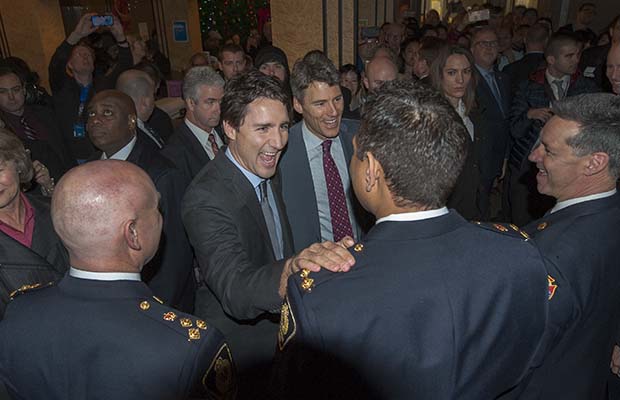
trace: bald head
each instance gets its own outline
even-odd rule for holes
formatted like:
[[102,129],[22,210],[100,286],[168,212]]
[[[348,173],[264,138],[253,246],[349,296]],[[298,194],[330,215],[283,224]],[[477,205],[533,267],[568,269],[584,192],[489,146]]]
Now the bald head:
[[89,137],[94,145],[99,149],[105,153],[108,158],[115,154],[130,142],[135,135],[137,119],[136,114],[136,110],[132,99],[124,93],[117,90],[107,90],[97,93],[88,104],[88,117],[86,126]]
[[154,95],[155,91],[155,84],[146,72],[132,69],[122,73],[117,80],[116,89],[128,95],[132,100],[134,104],[138,118],[143,121],[148,120],[153,112],[155,101]]
[[376,56],[368,63],[365,70],[364,85],[366,89],[372,91],[377,89],[382,86],[385,82],[392,81],[397,78],[398,71],[397,67],[389,57]]
[[52,201],[51,214],[54,228],[68,251],[71,259],[71,266],[89,271],[112,272],[137,272],[155,254],[161,231],[161,217],[157,210],[158,194],[149,176],[140,168],[128,162],[112,160],[88,162],[71,170],[58,182]]

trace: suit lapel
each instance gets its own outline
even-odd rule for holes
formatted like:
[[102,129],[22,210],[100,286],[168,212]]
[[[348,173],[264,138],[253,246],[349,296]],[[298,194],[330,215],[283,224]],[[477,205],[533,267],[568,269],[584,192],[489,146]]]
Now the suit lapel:
[[209,160],[209,158],[201,143],[198,140],[190,129],[185,122],[182,122],[180,129],[181,138],[184,143],[189,153],[197,160],[198,160],[200,165],[204,166]]
[[511,89],[509,80],[506,74],[500,72],[496,74],[496,78],[498,86],[502,100],[502,104],[505,114],[509,112],[511,106],[510,97]]
[[320,222],[318,215],[318,208],[315,195],[315,190],[311,171],[307,154],[307,150],[303,138],[302,126],[303,121],[295,125],[291,130],[289,137],[289,149],[292,149],[297,153],[289,155],[291,171],[296,171],[297,181],[300,186],[307,185],[307,188],[301,188],[298,192],[312,194],[298,197],[300,203],[298,209],[306,210],[311,215],[316,216],[313,222],[313,226],[308,228],[313,230],[314,237],[321,238]]
[[230,184],[232,189],[235,193],[236,197],[242,201],[244,206],[249,210],[260,229],[264,241],[269,244],[270,251],[274,261],[276,256],[273,253],[273,248],[260,204],[255,191],[251,184],[243,174],[228,158],[223,148],[218,154],[214,160],[221,174]]
[[280,174],[279,176],[279,169],[271,180],[272,185],[281,225],[283,246],[283,254],[284,258],[287,258],[293,254],[293,244],[291,228],[287,217],[286,210],[282,195]]
[[42,212],[41,208],[44,207],[39,204],[38,200],[28,196],[28,199],[34,210],[35,220],[31,250],[38,254],[48,254],[50,249],[51,242],[48,236],[49,232],[44,232],[40,227],[47,226],[51,226],[50,216],[49,212]]

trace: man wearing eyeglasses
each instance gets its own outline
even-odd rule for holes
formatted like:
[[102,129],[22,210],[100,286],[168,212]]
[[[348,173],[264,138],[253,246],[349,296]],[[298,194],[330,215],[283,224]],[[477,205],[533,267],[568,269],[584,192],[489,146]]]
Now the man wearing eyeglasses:
[[502,176],[504,162],[509,152],[510,139],[509,134],[508,117],[511,101],[511,94],[509,77],[495,68],[499,53],[498,38],[496,31],[489,27],[482,27],[473,33],[471,49],[475,61],[478,84],[476,90],[476,101],[482,116],[480,126],[476,126],[476,146],[479,150],[479,160],[480,180],[479,207],[484,219],[489,218],[490,193],[497,178]]

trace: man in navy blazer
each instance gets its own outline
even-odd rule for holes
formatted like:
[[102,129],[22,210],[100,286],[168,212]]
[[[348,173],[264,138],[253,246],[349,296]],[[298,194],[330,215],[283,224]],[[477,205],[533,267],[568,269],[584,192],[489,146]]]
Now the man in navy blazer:
[[[618,254],[620,215],[620,200],[616,191],[616,183],[620,173],[620,98],[609,94],[586,94],[571,97],[553,104],[553,115],[542,129],[540,138],[529,157],[538,170],[536,177],[538,191],[556,199],[556,205],[540,219],[526,226],[525,230],[532,235],[543,256],[555,262],[561,273],[573,289],[577,303],[577,317],[563,329],[561,338],[555,347],[547,354],[541,367],[534,372],[521,398],[604,399],[612,349],[617,340],[620,270],[618,266]],[[617,374],[620,363],[620,350],[616,345],[615,357],[612,364]],[[551,321],[557,316],[552,308],[549,314]]]
[[480,173],[480,186],[483,192],[479,194],[479,207],[483,216],[488,216],[489,208],[489,196],[496,178],[502,175],[504,161],[508,156],[510,140],[508,120],[508,115],[511,103],[511,94],[510,83],[508,75],[495,69],[495,65],[498,55],[498,38],[494,30],[484,27],[473,33],[471,49],[475,61],[478,84],[476,88],[476,98],[480,114],[479,123],[475,126],[476,132],[476,141],[474,145],[478,155],[478,162]]
[[[295,252],[301,250],[316,242],[340,240],[342,232],[349,232],[355,239],[359,239],[362,229],[359,207],[351,188],[348,167],[353,152],[352,139],[357,130],[359,122],[350,120],[342,120],[344,103],[339,81],[338,71],[330,60],[320,51],[312,51],[294,65],[291,80],[294,109],[303,116],[303,120],[292,127],[289,132],[289,140],[287,148],[282,156],[280,167],[282,182],[282,192],[292,232]],[[334,169],[329,170],[329,165],[337,167],[337,176],[334,176]],[[325,145],[331,146],[327,151]]]

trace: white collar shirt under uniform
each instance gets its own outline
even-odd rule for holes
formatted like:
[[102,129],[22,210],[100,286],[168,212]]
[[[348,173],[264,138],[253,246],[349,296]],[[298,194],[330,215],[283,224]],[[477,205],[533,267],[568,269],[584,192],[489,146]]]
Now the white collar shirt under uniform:
[[377,220],[376,224],[389,221],[396,222],[402,222],[417,221],[429,219],[439,217],[445,215],[449,213],[447,207],[441,207],[443,208],[422,211],[392,214]]
[[[304,142],[310,167],[316,199],[322,241],[334,241],[327,186],[323,163],[323,150],[322,145],[323,141],[311,132],[307,126],[305,120],[302,123],[302,135]],[[354,240],[359,240],[360,236],[360,228],[356,222],[350,197],[351,189],[352,191],[347,163],[340,137],[332,138],[331,153],[332,157],[337,167],[341,179],[348,210],[349,218],[354,236]]]
[[211,161],[215,158],[211,144],[208,140],[209,134],[213,133],[218,148],[222,148],[224,144],[218,133],[214,129],[209,133],[194,124],[186,118],[184,122],[200,143]]
[[557,202],[555,206],[550,210],[550,214],[554,213],[570,206],[584,202],[589,201],[596,200],[612,196],[618,191],[614,188],[613,190],[605,192],[590,195],[577,198],[570,199],[563,201]]
[[130,281],[141,281],[141,277],[140,273],[120,272],[96,272],[81,270],[70,266],[69,275],[75,278],[92,280],[105,281],[132,280]]

